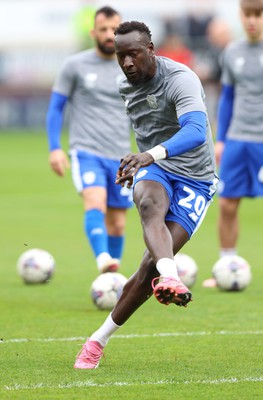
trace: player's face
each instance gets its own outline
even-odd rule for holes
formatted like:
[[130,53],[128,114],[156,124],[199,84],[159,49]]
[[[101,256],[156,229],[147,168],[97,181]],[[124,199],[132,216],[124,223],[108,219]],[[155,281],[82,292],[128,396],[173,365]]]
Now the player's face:
[[94,29],[90,32],[95,41],[98,49],[101,55],[107,56],[111,56],[115,54],[114,41],[114,33],[116,29],[119,25],[121,23],[119,14],[109,18],[102,13],[97,15],[95,22]]
[[253,41],[257,41],[262,39],[263,33],[263,10],[258,9],[258,10],[247,8],[243,8],[241,11],[241,20],[245,31],[249,40]]
[[154,52],[154,47],[152,43],[142,34],[136,31],[125,34],[116,35],[115,40],[115,49],[118,62],[121,68],[126,76],[128,80],[131,84],[136,85],[146,82],[153,77],[156,71],[156,64]]

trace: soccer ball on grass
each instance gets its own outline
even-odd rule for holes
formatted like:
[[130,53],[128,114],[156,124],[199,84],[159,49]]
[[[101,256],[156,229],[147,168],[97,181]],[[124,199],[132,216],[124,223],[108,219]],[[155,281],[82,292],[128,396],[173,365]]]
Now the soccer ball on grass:
[[187,255],[183,253],[178,253],[174,256],[174,260],[176,261],[178,273],[179,277],[183,283],[184,284],[189,288],[193,286],[196,281],[197,277],[198,268],[196,263],[194,259],[188,255]]
[[216,281],[217,287],[222,290],[229,291],[239,291],[243,290],[248,286],[251,281],[252,277],[251,268],[248,262],[243,258],[239,256],[235,255],[236,256],[225,256],[219,259],[214,265],[212,269],[212,274]]
[[53,275],[55,267],[55,261],[53,257],[50,253],[46,251],[41,249],[36,248],[34,249],[30,249],[24,252],[19,258],[17,262],[17,271],[19,275],[23,280],[26,283],[34,284],[45,283],[49,281]]
[[128,279],[123,275],[119,273],[115,272],[107,272],[101,274],[92,282],[91,289],[91,297],[93,302],[99,309],[104,310],[112,310],[122,293],[123,288],[126,283]]

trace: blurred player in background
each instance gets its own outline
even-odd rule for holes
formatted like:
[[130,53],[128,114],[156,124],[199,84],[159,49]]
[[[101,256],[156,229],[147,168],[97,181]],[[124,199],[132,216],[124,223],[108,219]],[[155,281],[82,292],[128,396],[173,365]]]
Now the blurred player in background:
[[[238,210],[242,198],[247,197],[253,198],[259,196],[263,196],[263,0],[241,0],[241,21],[246,35],[246,39],[236,41],[227,46],[223,54],[222,75],[222,89],[219,104],[217,135],[215,149],[217,163],[220,167],[220,176],[221,180],[218,190],[220,196],[219,203],[219,217],[218,228],[220,247],[220,257],[237,254],[237,243],[239,231]],[[215,279],[208,279],[202,283],[206,287],[212,287],[216,285]]]
[[130,127],[128,118],[125,113],[124,105],[118,90],[118,82],[124,76],[116,59],[114,44],[114,32],[120,23],[120,14],[110,7],[104,7],[95,12],[94,29],[90,32],[96,44],[95,48],[81,52],[66,59],[60,71],[53,87],[47,117],[47,129],[50,153],[49,160],[50,166],[57,175],[64,176],[66,169],[70,167],[67,156],[61,147],[60,141],[65,105],[69,105],[70,116],[69,127],[69,141],[71,166],[73,181],[77,190],[82,196],[85,210],[84,219],[85,232],[97,261],[97,267],[100,272],[113,272],[118,270],[123,250],[127,208],[131,207],[132,202],[130,189],[118,187],[115,183],[116,174],[121,156],[130,150]]
[[159,302],[166,305],[171,304],[186,306],[193,296],[188,288],[180,281],[174,256],[188,241],[201,224],[214,195],[218,179],[215,173],[214,151],[211,131],[207,115],[202,85],[196,74],[187,67],[170,59],[155,56],[150,29],[143,23],[135,21],[121,24],[115,34],[115,47],[118,61],[126,77],[120,84],[120,91],[135,132],[137,143],[140,153],[126,155],[121,161],[115,182],[123,186],[128,179],[130,187],[134,183],[134,200],[141,218],[144,240],[147,248],[140,266],[124,287],[123,292],[117,304],[102,326],[87,340],[75,363],[75,368],[86,369],[96,368],[103,354],[103,349],[112,334],[125,323],[132,314],[153,294]]

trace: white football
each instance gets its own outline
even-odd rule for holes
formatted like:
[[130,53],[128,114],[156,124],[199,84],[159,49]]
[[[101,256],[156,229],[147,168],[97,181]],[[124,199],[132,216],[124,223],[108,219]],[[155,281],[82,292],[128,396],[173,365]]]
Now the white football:
[[92,282],[91,289],[91,294],[92,300],[97,307],[102,310],[112,310],[122,293],[123,288],[126,283],[128,279],[123,275],[119,273],[115,272],[107,272],[101,274]]
[[225,256],[219,259],[214,265],[212,269],[212,274],[216,281],[218,287],[223,290],[230,291],[239,291],[243,290],[248,286],[251,281],[252,277],[251,268],[248,262],[243,258],[239,256],[235,255],[236,256]]
[[177,265],[178,274],[182,282],[189,288],[193,286],[197,279],[198,267],[194,259],[188,255],[187,255],[183,253],[177,253],[174,257],[175,260]]
[[20,256],[17,262],[17,271],[19,275],[25,283],[30,283],[34,284],[41,283],[45,283],[50,280],[53,275],[55,267],[55,261],[52,255],[48,252],[42,249],[34,248],[26,251]]

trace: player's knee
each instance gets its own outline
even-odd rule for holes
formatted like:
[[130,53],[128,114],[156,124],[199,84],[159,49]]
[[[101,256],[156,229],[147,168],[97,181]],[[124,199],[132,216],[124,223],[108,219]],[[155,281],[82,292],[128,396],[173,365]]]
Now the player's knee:
[[118,224],[113,224],[111,228],[111,235],[114,236],[123,236],[125,231],[125,224],[120,224],[116,223]]
[[140,215],[143,221],[147,221],[150,220],[154,217],[158,217],[159,214],[161,219],[161,213],[160,211],[161,205],[152,198],[146,197],[148,198],[142,198],[138,204],[137,205]]
[[125,231],[126,223],[126,218],[122,218],[112,217],[110,219],[108,215],[106,215],[106,221],[108,233],[113,236],[123,236]]
[[236,200],[238,199],[233,199],[221,198],[220,201],[220,208],[222,216],[231,217],[237,214],[238,207],[239,202]]

